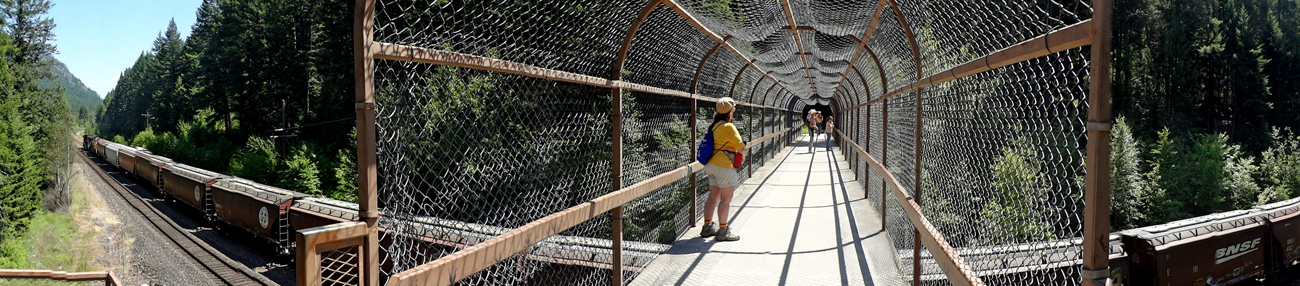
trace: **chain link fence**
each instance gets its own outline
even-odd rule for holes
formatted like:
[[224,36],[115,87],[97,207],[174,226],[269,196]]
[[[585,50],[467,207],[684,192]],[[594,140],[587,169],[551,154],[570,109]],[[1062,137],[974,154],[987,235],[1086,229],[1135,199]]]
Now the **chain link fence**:
[[[993,63],[989,55],[1090,19],[1088,1],[751,0],[615,1],[445,1],[378,0],[375,13],[373,42],[409,48],[402,57],[374,60],[379,189],[381,280],[488,240],[558,212],[692,163],[692,146],[707,132],[716,98],[728,96],[742,102],[734,122],[748,143],[771,138],[751,146],[748,165],[738,171],[742,181],[797,138],[807,105],[827,105],[835,109],[837,129],[887,167],[907,195],[915,195],[926,218],[984,282],[991,284],[1077,284],[1078,268],[1051,264],[1081,258],[1083,167],[1090,53],[1081,47]],[[606,212],[551,236],[462,281],[471,284],[608,284],[615,268],[612,217]],[[623,204],[622,280],[630,281],[700,217],[708,183],[701,171],[673,182]],[[928,250],[916,243],[915,225],[882,178],[859,155],[846,152],[873,205],[882,216],[900,268],[910,272],[918,264],[922,282],[944,284],[947,278]],[[953,70],[974,61],[987,61],[984,71],[956,76]],[[930,77],[955,76],[930,84]]]
[[[853,63],[858,74],[846,75],[841,95],[866,95],[856,99],[867,104],[852,110],[850,126],[854,142],[881,161],[902,186],[904,194],[916,196],[924,216],[980,279],[990,285],[1078,285],[1078,263],[1082,256],[1084,167],[1090,54],[1086,47],[1050,53],[919,89],[907,87],[919,78],[930,78],[1025,41],[1088,20],[1092,10],[1085,1],[1008,1],[1004,3],[901,0],[886,4],[865,51]],[[864,162],[855,162],[855,171],[865,179],[869,201],[880,210],[903,273],[910,274],[917,265],[920,276],[903,275],[927,284],[945,285],[948,279],[928,249],[916,243],[914,223],[878,174]]]

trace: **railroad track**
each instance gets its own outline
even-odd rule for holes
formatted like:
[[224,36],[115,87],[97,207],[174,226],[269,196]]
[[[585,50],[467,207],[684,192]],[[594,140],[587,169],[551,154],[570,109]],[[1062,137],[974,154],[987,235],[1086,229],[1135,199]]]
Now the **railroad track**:
[[170,240],[196,261],[213,276],[214,281],[220,281],[229,285],[260,285],[273,286],[279,285],[239,263],[232,260],[191,234],[168,218],[137,194],[122,184],[122,180],[131,180],[120,172],[115,175],[105,171],[105,167],[112,168],[107,162],[89,157],[84,150],[79,149],[77,153],[80,158],[92,167],[99,176],[120,196],[134,209],[140,213],[147,221],[158,229]]

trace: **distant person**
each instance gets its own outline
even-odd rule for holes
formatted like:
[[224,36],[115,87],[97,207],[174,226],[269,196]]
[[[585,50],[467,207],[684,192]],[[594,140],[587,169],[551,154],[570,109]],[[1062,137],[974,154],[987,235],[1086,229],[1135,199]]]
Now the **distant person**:
[[820,112],[814,109],[809,112],[807,122],[809,130],[810,141],[809,142],[809,153],[813,152],[813,146],[816,140],[818,133],[820,133],[819,125],[820,121]]
[[[703,168],[710,182],[710,191],[706,201],[704,215],[705,222],[700,237],[715,237],[715,241],[734,241],[739,240],[739,236],[735,234],[728,225],[729,207],[735,188],[739,185],[739,176],[733,164],[735,154],[745,154],[745,144],[735,125],[731,123],[734,118],[736,102],[728,96],[717,101],[714,122],[710,125],[710,129],[713,133],[715,154]],[[714,226],[713,217],[715,208],[719,219],[718,226]]]
[[833,116],[826,116],[825,128],[827,136],[827,140],[826,140],[828,148],[830,148],[830,138],[832,138],[834,129],[834,121]]

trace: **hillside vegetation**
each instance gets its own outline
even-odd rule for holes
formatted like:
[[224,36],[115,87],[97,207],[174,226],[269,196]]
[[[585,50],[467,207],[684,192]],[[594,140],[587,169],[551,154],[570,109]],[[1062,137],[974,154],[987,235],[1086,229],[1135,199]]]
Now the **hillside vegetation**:
[[96,115],[98,135],[124,143],[148,148],[155,153],[188,164],[310,194],[355,201],[355,138],[349,132],[355,124],[352,61],[352,1],[262,0],[205,0],[197,11],[197,19],[188,38],[183,38],[173,20],[131,67],[124,71],[116,87],[106,95],[103,106]]

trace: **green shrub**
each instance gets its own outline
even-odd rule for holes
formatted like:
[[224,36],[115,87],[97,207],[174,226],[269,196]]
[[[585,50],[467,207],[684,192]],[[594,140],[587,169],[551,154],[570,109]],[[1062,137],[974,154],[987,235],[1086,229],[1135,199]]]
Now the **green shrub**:
[[357,184],[357,169],[355,152],[355,148],[349,149],[339,149],[336,156],[336,163],[332,168],[334,184],[327,196],[334,199],[352,202],[357,202],[357,193],[358,189]]
[[316,149],[310,148],[305,144],[301,144],[294,147],[291,154],[279,169],[281,171],[280,180],[277,185],[283,188],[305,193],[319,197],[323,195],[320,188],[321,182]]
[[1134,137],[1125,118],[1119,117],[1112,129],[1111,146],[1111,178],[1110,182],[1111,192],[1111,224],[1119,229],[1127,229],[1141,226],[1145,220],[1143,210],[1150,194],[1141,165],[1142,161],[1140,156],[1142,152],[1139,144]]
[[233,156],[229,164],[229,174],[235,176],[266,184],[273,184],[279,181],[278,173],[279,157],[276,151],[275,143],[270,139],[255,137],[250,137],[247,142],[245,148],[240,152]]
[[1300,137],[1288,129],[1274,129],[1272,135],[1274,142],[1274,146],[1261,153],[1261,158],[1257,176],[1263,186],[1261,201],[1266,197],[1272,200],[1284,200],[1288,198],[1300,196]]
[[1042,211],[1049,188],[1041,173],[1042,160],[1031,144],[1028,137],[1019,137],[1011,140],[1010,145],[1002,148],[1002,154],[995,159],[995,163],[990,166],[993,176],[994,195],[984,207],[981,213],[982,226],[985,231],[982,236],[982,240],[992,244],[1021,243],[1054,239],[1054,234]]
[[33,136],[36,126],[27,124],[21,117],[17,102],[0,102],[0,240],[6,240],[24,232],[31,218],[40,211],[43,196],[41,188],[47,170],[41,165],[43,161],[32,158],[38,158],[39,151],[38,144]]

